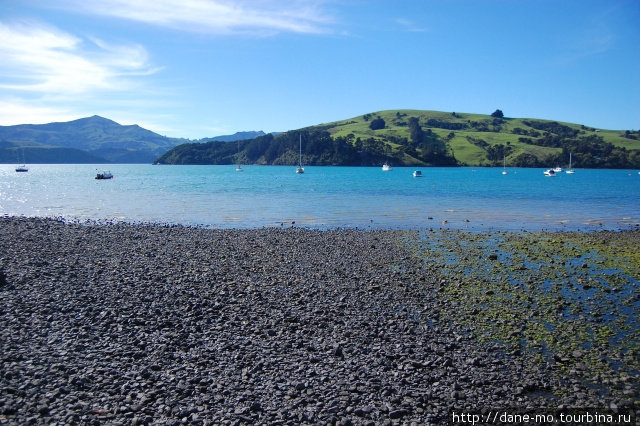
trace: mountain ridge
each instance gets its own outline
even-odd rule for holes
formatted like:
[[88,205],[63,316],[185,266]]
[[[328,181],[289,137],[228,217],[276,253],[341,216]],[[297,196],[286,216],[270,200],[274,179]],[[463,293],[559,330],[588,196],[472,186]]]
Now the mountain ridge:
[[[97,115],[64,122],[54,122],[42,124],[23,124],[8,126],[0,126],[0,163],[13,163],[25,158],[28,163],[150,163],[166,151],[190,140],[179,138],[169,138],[143,128],[136,124],[122,125],[110,119]],[[263,131],[251,131],[209,138],[204,138],[194,142],[223,141],[233,141],[265,135]]]
[[[18,149],[23,152],[27,162],[34,163],[96,162],[101,163],[121,162],[126,163],[149,162],[167,150],[186,141],[183,139],[167,138],[136,125],[122,125],[110,119],[95,115],[65,122],[55,122],[43,124],[24,124],[9,126],[0,126],[0,140],[4,149],[0,148],[0,162],[6,163],[15,161],[15,153]],[[74,153],[67,161],[66,159],[70,153]]]
[[231,135],[223,135],[214,137],[206,138],[199,139],[193,142],[202,143],[219,141],[222,142],[231,142],[235,141],[252,139],[256,137],[263,136],[266,134],[264,131],[241,131],[235,133]]

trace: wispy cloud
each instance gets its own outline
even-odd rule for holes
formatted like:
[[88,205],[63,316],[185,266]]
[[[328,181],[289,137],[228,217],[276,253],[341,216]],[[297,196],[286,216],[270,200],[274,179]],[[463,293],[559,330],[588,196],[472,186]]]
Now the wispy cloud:
[[125,90],[131,83],[129,76],[145,74],[156,72],[149,64],[147,53],[143,47],[136,45],[111,45],[97,39],[85,40],[45,24],[30,22],[7,24],[0,21],[0,39],[4,40],[0,45],[0,87],[9,90],[47,94],[77,94],[97,90]]
[[0,88],[5,93],[0,106],[1,124],[14,124],[47,120],[67,119],[77,117],[76,105],[98,98],[105,99],[105,94],[121,93],[125,98],[130,90],[144,88],[144,82],[138,77],[149,75],[159,71],[150,64],[147,52],[142,46],[134,44],[124,45],[112,44],[96,38],[82,38],[38,21],[22,21],[6,22],[0,21],[0,73]]
[[606,53],[615,48],[619,40],[615,27],[615,23],[607,12],[603,13],[573,27],[572,31],[567,33],[565,37],[560,39],[558,44],[562,51],[563,55],[558,61],[562,64],[567,65],[587,59],[591,60],[594,57]]
[[429,32],[428,28],[424,27],[418,25],[412,21],[404,18],[396,18],[395,23],[399,25],[404,31],[413,32]]
[[108,16],[186,31],[216,34],[237,34],[270,35],[282,32],[307,33],[327,33],[334,19],[322,8],[328,0],[139,0],[135,1],[127,0],[65,0],[57,3],[55,7],[64,7],[76,11],[93,15]]

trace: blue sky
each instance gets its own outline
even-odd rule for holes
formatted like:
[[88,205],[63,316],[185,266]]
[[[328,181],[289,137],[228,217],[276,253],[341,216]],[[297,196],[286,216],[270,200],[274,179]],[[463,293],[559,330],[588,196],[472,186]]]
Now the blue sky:
[[0,125],[66,121],[97,114],[124,124],[136,124],[164,135],[194,139],[251,130],[284,131],[390,109],[419,109],[491,114],[498,107],[509,117],[553,119],[609,129],[640,129],[640,0],[155,0],[0,0]]

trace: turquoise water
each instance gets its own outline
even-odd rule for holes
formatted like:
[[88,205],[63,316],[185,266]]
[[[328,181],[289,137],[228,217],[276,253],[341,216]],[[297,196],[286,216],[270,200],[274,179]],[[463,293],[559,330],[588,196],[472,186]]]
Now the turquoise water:
[[542,169],[509,169],[509,174],[501,175],[502,168],[422,168],[423,178],[412,177],[413,168],[395,168],[387,173],[376,167],[306,167],[306,174],[296,175],[294,166],[244,166],[244,172],[235,172],[235,166],[184,166],[108,165],[115,177],[111,180],[94,180],[96,171],[105,169],[103,165],[31,165],[28,173],[15,173],[15,165],[0,165],[0,215],[14,215],[59,217],[78,219],[173,223],[221,228],[250,228],[292,225],[323,229],[339,227],[416,229],[421,228],[445,228],[479,230],[578,230],[635,228],[640,225],[640,174],[635,170],[578,170],[572,175],[561,174],[553,178],[545,177]]

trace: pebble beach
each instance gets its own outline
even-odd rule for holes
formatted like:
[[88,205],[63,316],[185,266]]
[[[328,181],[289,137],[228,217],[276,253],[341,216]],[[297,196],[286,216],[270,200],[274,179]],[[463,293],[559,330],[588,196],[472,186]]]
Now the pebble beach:
[[[386,230],[311,230],[290,226],[246,230],[216,229],[151,224],[79,223],[43,218],[0,217],[0,424],[109,424],[113,425],[302,424],[397,424],[436,425],[449,423],[453,412],[486,412],[493,409],[554,410],[575,407],[633,411],[640,409],[636,345],[619,349],[602,344],[598,359],[619,361],[591,376],[590,346],[544,356],[508,344],[514,330],[503,338],[484,338],[472,321],[474,313],[457,292],[468,280],[443,270],[445,261],[415,248],[442,237],[416,231]],[[630,246],[640,246],[638,230],[571,236],[577,239],[615,238]],[[639,294],[636,280],[624,295],[633,311]],[[476,263],[496,264],[503,253],[479,257]],[[526,334],[524,323],[532,318],[514,318],[514,329]],[[569,267],[569,275],[585,271],[585,261]],[[492,287],[481,294],[484,299],[500,291]],[[631,341],[638,340],[638,329],[630,331]],[[636,268],[626,272],[637,280]],[[529,280],[538,279],[534,271],[529,271]],[[467,236],[449,233],[459,241]]]

